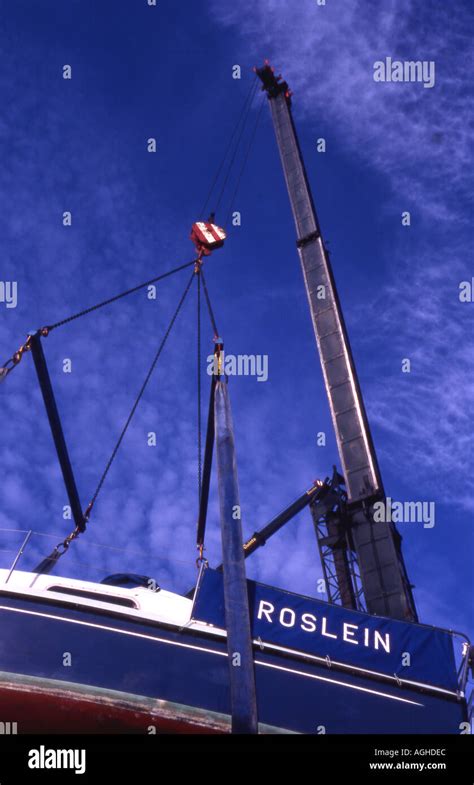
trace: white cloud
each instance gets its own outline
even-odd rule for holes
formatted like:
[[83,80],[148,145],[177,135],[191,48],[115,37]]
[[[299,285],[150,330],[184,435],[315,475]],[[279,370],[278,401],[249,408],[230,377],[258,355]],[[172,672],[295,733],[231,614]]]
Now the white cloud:
[[[472,342],[472,309],[459,301],[459,282],[463,280],[464,266],[459,260],[459,250],[453,245],[451,257],[447,258],[435,252],[427,258],[417,257],[415,265],[411,261],[400,265],[395,281],[385,287],[376,299],[353,313],[358,349],[367,359],[366,373],[370,374],[366,388],[371,422],[380,433],[379,443],[382,463],[401,473],[404,483],[412,482],[419,494],[473,511],[474,481],[469,467],[473,465],[472,432],[474,389],[474,348]],[[412,367],[409,373],[402,373],[402,361],[407,358]],[[365,324],[370,324],[371,330],[362,329]]]
[[[326,6],[319,6],[312,0],[301,0],[297,3],[286,0],[241,0],[237,5],[214,0],[213,7],[216,18],[225,26],[234,26],[250,45],[257,65],[267,56],[278,71],[282,71],[294,93],[294,105],[297,115],[305,114],[315,131],[323,124],[344,147],[385,175],[397,199],[403,197],[405,209],[416,209],[430,217],[459,219],[459,201],[468,198],[471,192],[470,77],[466,68],[471,47],[469,12],[458,4],[455,9],[447,4],[437,4],[435,13],[430,13],[429,3],[421,9],[416,0],[373,2],[366,0],[347,0],[343,3],[328,1]],[[436,84],[431,90],[419,83],[376,83],[373,79],[373,63],[388,56],[404,60],[435,60]]]

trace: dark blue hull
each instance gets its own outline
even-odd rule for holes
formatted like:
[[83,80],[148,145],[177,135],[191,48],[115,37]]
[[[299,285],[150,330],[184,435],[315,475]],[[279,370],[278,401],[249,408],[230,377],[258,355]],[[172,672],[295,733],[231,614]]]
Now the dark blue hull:
[[[0,600],[0,672],[106,689],[229,715],[228,663],[225,640],[216,636],[131,619],[125,615],[86,611],[73,606],[3,594]],[[304,733],[459,733],[459,726],[466,718],[465,702],[454,697],[433,695],[418,689],[402,688],[383,679],[372,678],[305,661],[303,656],[269,652],[255,647],[255,660],[259,721],[275,728]]]

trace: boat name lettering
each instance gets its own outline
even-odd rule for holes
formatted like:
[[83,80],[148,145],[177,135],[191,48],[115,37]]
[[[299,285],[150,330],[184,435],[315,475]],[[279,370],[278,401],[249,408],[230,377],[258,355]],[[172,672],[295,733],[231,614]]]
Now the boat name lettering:
[[257,612],[257,620],[264,620],[270,624],[290,628],[297,627],[307,633],[316,633],[324,637],[340,640],[348,644],[359,645],[378,651],[384,651],[390,654],[391,642],[389,633],[382,633],[377,630],[344,621],[339,627],[330,627],[327,616],[319,616],[306,612],[299,614],[293,609],[289,607],[283,607],[276,609],[274,604],[265,600],[260,600]]

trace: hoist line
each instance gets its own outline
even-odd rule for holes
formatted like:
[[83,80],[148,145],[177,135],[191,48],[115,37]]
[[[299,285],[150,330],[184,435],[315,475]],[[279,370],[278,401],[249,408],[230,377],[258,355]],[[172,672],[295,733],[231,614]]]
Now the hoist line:
[[250,99],[258,80],[257,74],[255,78],[251,84],[245,99],[243,103],[242,108],[229,140],[229,142],[222,158],[210,187],[205,201],[203,207],[198,215],[205,217],[205,210],[208,205],[213,192],[216,186],[223,168],[228,155],[232,147],[233,141],[247,109],[247,104]]
[[252,85],[253,89],[251,92],[251,97],[247,107],[246,113],[238,136],[234,150],[228,166],[226,174],[213,212],[217,213],[222,200],[223,195],[229,179],[230,175],[239,147],[243,134],[245,130],[248,118],[258,87],[257,81]]
[[265,94],[262,98],[255,122],[246,151],[245,151],[241,167],[237,179],[236,185],[230,201],[228,212],[224,224],[224,228],[227,228],[235,201],[239,190],[242,178],[248,162],[262,114],[263,107],[266,102]]
[[195,273],[193,269],[193,272],[182,295],[165,334],[155,355],[149,370],[141,387],[133,406],[105,468],[97,487],[87,508],[84,514],[85,519],[88,520],[93,507],[101,490],[133,417],[150,379],[163,349],[165,345],[178,315],[182,307],[193,281]]
[[97,304],[81,311],[52,325],[47,327],[48,332],[49,332],[72,321],[112,303],[124,297],[148,286],[191,266],[196,264],[196,259],[193,260],[177,267],[143,283],[136,286]]
[[201,279],[199,269],[196,276],[197,278],[197,404],[198,458],[198,506],[201,500],[202,478],[202,431],[201,408]]
[[213,311],[205,279],[202,267],[200,271],[200,276],[202,280],[203,287],[208,310],[211,323],[214,333],[214,338],[219,337],[219,334]]
[[[214,442],[214,396],[217,376],[215,369],[212,375],[204,454],[204,458],[202,462],[202,446],[201,395],[200,360],[198,360],[198,419],[199,441],[199,502],[196,541],[199,554],[197,561],[198,568],[205,560],[203,556],[208,503]],[[198,281],[198,296],[200,305],[200,287],[201,279],[210,319],[214,334],[214,339],[216,343],[219,335],[202,267],[202,264],[199,268]],[[201,353],[200,340],[201,329],[200,324],[200,308],[198,314],[198,329],[199,341],[198,358]]]

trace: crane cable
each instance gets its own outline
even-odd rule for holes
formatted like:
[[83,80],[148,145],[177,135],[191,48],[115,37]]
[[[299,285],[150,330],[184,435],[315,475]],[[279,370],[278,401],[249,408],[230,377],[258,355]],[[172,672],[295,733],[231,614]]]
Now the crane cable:
[[214,340],[218,339],[219,335],[202,267],[202,264],[196,264],[195,271],[197,279],[197,416],[198,464],[198,501],[199,505],[201,501],[202,485],[202,396],[201,373],[202,352],[201,331],[201,280],[204,291],[207,306],[211,324],[214,334]]
[[[198,273],[198,301],[197,324],[197,378],[198,384],[197,388],[198,406],[198,520],[198,536],[197,545],[199,552],[199,557],[196,563],[199,569],[206,560],[203,558],[204,546],[205,522],[201,536],[199,533],[201,508],[203,489],[202,435],[202,404],[201,381],[201,279],[204,292],[210,320],[214,335],[214,342],[217,343],[221,341],[219,337],[217,326],[201,263],[196,265],[195,273]],[[209,429],[209,418],[208,420],[206,439],[206,451],[204,459],[204,473],[206,470],[206,455],[208,447]],[[212,409],[209,409],[208,418],[214,416]],[[215,383],[214,370],[212,384]]]
[[[193,258],[193,260],[177,267],[138,285],[116,295],[90,307],[82,310],[66,318],[46,327],[42,327],[39,331],[43,337],[47,337],[51,331],[99,309],[129,295],[139,290],[151,285],[195,264],[198,260]],[[13,355],[12,357],[8,359],[0,369],[0,382],[4,381],[9,374],[18,364],[21,360],[24,353],[30,349],[30,335],[26,340]]]
[[123,292],[95,305],[81,311],[52,325],[47,327],[48,332],[51,332],[52,330],[69,323],[81,317],[101,308],[137,291],[153,284],[182,270],[188,268],[196,263],[196,259],[191,260],[193,261],[188,262],[134,287]]
[[[187,284],[158,349],[153,359],[152,363],[133,405],[132,409],[127,419],[91,500],[84,514],[85,521],[89,521],[90,514],[104,483],[130,424],[162,352],[191,286],[195,275],[197,276],[198,294],[198,384],[199,418],[198,422],[199,434],[201,430],[200,402],[201,398],[200,368],[201,360],[200,290],[201,275],[211,322],[217,338],[217,328],[210,300],[201,265],[196,264],[192,274]],[[199,439],[199,490],[201,487],[201,433]]]
[[230,201],[228,210],[224,224],[224,228],[227,228],[235,201],[237,196],[244,172],[248,162],[262,114],[263,107],[265,103],[265,96],[262,96],[262,98],[255,122],[242,162],[239,174],[238,175],[236,184]]
[[202,267],[200,271],[200,276],[202,280],[203,287],[209,315],[211,323],[214,333],[214,339],[218,339],[219,334],[214,314],[210,300],[209,294],[206,283]]
[[197,284],[197,437],[198,443],[197,447],[198,451],[198,509],[201,501],[202,481],[202,429],[201,406],[201,284],[200,265],[198,265],[196,270]]
[[[197,272],[198,284],[198,466],[199,498],[200,499],[202,479],[202,436],[201,413],[201,381],[200,376],[201,354],[201,326],[200,322],[201,300],[201,276],[211,323],[216,338],[218,333],[216,323],[202,269],[202,259],[195,259],[147,281],[49,326],[41,328],[39,332],[45,338],[54,329],[99,309],[141,289],[193,265],[194,269],[177,306],[167,330],[153,359],[152,363],[104,470],[94,493],[84,513],[84,522],[88,522],[93,508],[106,479],[137,408],[151,377],[191,286],[194,277]],[[39,573],[48,572],[56,562],[68,549],[71,542],[82,532],[76,527],[63,542],[58,544],[51,555],[43,560],[35,571]],[[0,371],[1,382],[21,360],[24,353],[30,350],[30,335],[26,341]]]
[[237,139],[227,170],[225,177],[220,190],[214,212],[217,213],[232,170],[246,126],[250,112],[258,87],[258,83],[255,81],[250,92],[250,100],[247,106],[243,121]]
[[[92,511],[130,424],[151,377],[191,286],[195,275],[197,276],[198,295],[198,426],[199,435],[198,446],[199,501],[201,492],[202,465],[201,456],[201,388],[199,371],[201,354],[200,283],[202,272],[202,263],[198,261],[181,297],[143,383],[134,402],[130,413],[121,432],[101,477],[91,500],[84,513],[84,521],[88,523]],[[54,548],[53,552],[40,563],[34,571],[39,574],[49,573],[60,557],[66,553],[72,541],[78,537],[81,532],[77,526],[65,539]],[[208,292],[203,279],[211,324],[215,329],[215,322]]]
[[[94,505],[101,490],[122,442],[152,374],[189,290],[194,277],[194,271],[181,297],[167,330],[153,359],[152,363],[133,405],[130,413],[127,419],[100,479],[97,487],[89,504],[84,513],[84,523],[88,522]],[[60,557],[66,553],[72,541],[76,539],[81,532],[77,526],[62,542],[57,545],[51,554],[47,557],[36,567],[35,572],[40,574],[49,572],[56,563]]]
[[198,215],[204,217],[206,208],[208,205],[214,190],[216,186],[224,166],[225,162],[230,151],[236,134],[242,121],[246,122],[248,114],[249,107],[253,99],[258,81],[258,77],[256,75],[249,89],[244,101],[237,121],[235,125],[223,156],[218,166],[214,177],[211,183],[206,199],[200,212]]
[[178,305],[173,315],[169,325],[154,357],[148,372],[133,405],[130,413],[123,427],[119,437],[104,470],[93,496],[84,514],[85,521],[88,521],[94,505],[101,490],[133,417],[150,379],[180,311],[188,293],[194,278],[195,273],[194,270],[179,301]]

